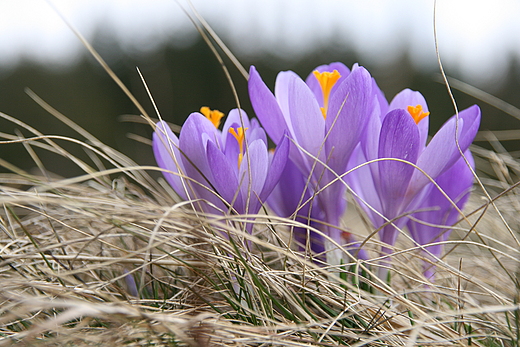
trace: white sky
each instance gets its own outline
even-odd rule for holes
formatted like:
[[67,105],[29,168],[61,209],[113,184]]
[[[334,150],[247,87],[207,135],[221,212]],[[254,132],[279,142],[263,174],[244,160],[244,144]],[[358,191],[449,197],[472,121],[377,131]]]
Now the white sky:
[[[419,67],[434,69],[436,65],[433,31],[433,0],[191,0],[201,14],[237,53],[253,55],[266,50],[288,59],[299,53],[310,51],[328,41],[335,41],[339,47],[351,47],[361,53],[361,62],[383,63],[399,55],[402,49],[408,49],[415,64]],[[476,84],[501,78],[505,65],[512,55],[520,58],[520,0],[437,0],[437,25],[439,48],[445,67],[452,70],[459,69],[467,81]],[[126,50],[150,50],[164,42],[182,45],[191,42],[198,34],[175,0],[51,0],[55,5],[86,38],[91,38],[97,25],[103,23],[103,28],[115,36]],[[5,68],[17,63],[21,56],[51,64],[71,61],[84,50],[79,42],[48,3],[44,0],[0,0],[0,66]]]

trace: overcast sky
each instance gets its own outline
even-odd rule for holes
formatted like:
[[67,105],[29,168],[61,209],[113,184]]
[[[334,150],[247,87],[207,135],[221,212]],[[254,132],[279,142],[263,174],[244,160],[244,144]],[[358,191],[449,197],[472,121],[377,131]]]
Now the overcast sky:
[[[320,47],[323,42],[334,41],[339,47],[352,47],[361,54],[361,59],[375,63],[383,63],[398,56],[403,48],[409,50],[414,63],[419,67],[435,68],[436,62],[433,28],[433,0],[192,0],[194,6],[237,53],[253,55],[266,50],[285,58]],[[520,57],[520,0],[437,0],[437,31],[441,56],[447,68],[460,69],[468,82],[477,83],[501,77],[505,64],[512,56]],[[198,35],[176,0],[52,0],[53,5],[87,38],[91,38],[96,28],[102,28],[117,39],[127,50],[151,50],[166,41],[176,45],[186,45],[193,41]],[[0,0],[0,65],[5,68],[16,64],[21,56],[51,64],[73,61],[84,49],[46,0]],[[186,0],[178,0],[187,7]]]

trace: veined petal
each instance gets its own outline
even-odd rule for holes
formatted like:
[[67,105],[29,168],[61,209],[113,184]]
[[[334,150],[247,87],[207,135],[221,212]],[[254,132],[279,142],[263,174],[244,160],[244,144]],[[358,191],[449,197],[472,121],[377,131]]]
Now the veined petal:
[[[289,217],[298,209],[300,202],[305,202],[309,197],[308,191],[306,188],[306,183],[307,179],[300,171],[294,163],[289,159],[283,169],[279,174],[279,180],[266,200],[270,208],[278,215],[285,218]],[[308,211],[309,205],[308,203],[304,208],[305,211],[301,210],[297,213],[301,215],[306,215]],[[274,156],[271,162],[274,163]],[[268,188],[266,183],[264,187]]]
[[239,191],[237,175],[229,161],[223,153],[218,149],[214,143],[208,141],[207,148],[207,159],[211,173],[211,182],[216,191],[221,197],[235,208],[238,213],[244,213],[244,203],[241,195]]
[[265,84],[258,73],[254,66],[251,66],[250,71],[250,76],[248,82],[248,86],[249,94],[252,106],[256,114],[267,133],[276,145],[280,142],[285,131],[289,129],[281,109],[274,95]]
[[265,183],[268,172],[269,162],[267,148],[264,142],[258,139],[252,142],[249,146],[248,150],[245,155],[240,168],[238,177],[241,194],[245,202],[249,195],[249,207],[247,213],[257,213],[260,206],[263,201],[260,201],[260,195]]
[[[323,175],[323,179],[319,187],[319,189],[323,188],[316,196],[320,208],[323,212],[326,218],[326,221],[332,225],[339,226],[340,220],[346,209],[346,202],[345,195],[346,187],[343,179],[337,181],[337,176],[328,170]],[[334,228],[329,228],[329,231],[335,233],[334,239],[339,242],[340,240],[340,234],[338,229]]]
[[[389,106],[389,111],[395,109],[402,109],[407,110],[408,106],[414,106],[421,105],[423,112],[428,113],[428,107],[425,99],[421,93],[417,91],[413,91],[409,89],[405,89],[397,94],[391,102]],[[426,146],[427,137],[428,137],[429,120],[429,116],[427,116],[419,122],[418,126],[422,147]]]
[[[288,88],[288,103],[291,121],[295,139],[300,146],[312,155],[317,157],[324,140],[325,130],[325,120],[319,108],[317,101],[309,88],[296,74],[288,76],[287,86]],[[309,163],[313,161],[313,158],[308,158]]]
[[269,171],[265,181],[264,186],[260,194],[260,198],[263,202],[267,199],[274,187],[279,181],[286,164],[288,161],[290,141],[288,137],[284,136],[275,151],[269,166]]
[[[376,187],[379,181],[377,176],[377,182],[374,172],[379,172],[373,167],[377,168],[379,164],[376,162],[370,164],[366,164],[367,160],[360,146],[358,146],[353,152],[348,166],[349,170],[361,165],[360,167],[346,176],[346,180],[350,187],[356,194],[356,200],[358,201],[359,205],[365,212],[375,228],[377,228],[384,224],[384,219],[379,215],[384,213],[381,203],[380,197]],[[376,210],[379,214],[375,212]]]
[[[444,212],[440,205],[445,206],[449,202],[443,195],[441,200],[436,197],[432,198],[432,194],[436,194],[437,188],[431,183],[423,188],[422,202],[416,206],[413,210],[421,211],[413,214],[414,219],[409,220],[407,224],[411,235],[415,242],[421,245],[424,245],[435,241],[438,235],[443,232],[443,228],[434,226],[435,225],[444,225]],[[424,223],[431,224],[433,225],[427,225]]]
[[459,140],[459,144],[463,152],[466,151],[470,144],[472,143],[480,125],[481,115],[481,109],[476,105],[472,106],[459,112],[459,116],[463,121],[463,125],[461,133]]
[[[474,168],[474,160],[469,150],[464,153],[468,162],[467,164],[462,155],[457,162],[441,175],[438,178],[436,182],[446,195],[456,204],[459,209],[463,208],[469,197],[470,188],[473,186],[474,177],[471,168]],[[442,223],[446,225],[452,225],[461,217],[459,213],[453,206],[452,202],[446,199],[444,195],[439,189],[434,187],[429,197],[430,204],[436,206],[440,206],[442,210],[446,211]]]
[[226,143],[227,139],[227,135],[231,127],[239,127],[250,128],[250,122],[248,117],[245,111],[240,109],[232,109],[229,113],[222,129],[222,136],[224,147],[226,147]]
[[363,152],[367,160],[372,160],[378,158],[379,144],[379,135],[381,130],[382,122],[384,118],[379,115],[380,108],[378,99],[376,98],[374,101],[375,105],[372,113],[369,117],[365,130],[361,136],[360,145]]
[[[269,167],[269,162],[267,148],[264,142],[260,140],[255,140],[250,144],[248,149],[244,156],[239,172],[239,176],[242,191],[246,194],[249,186],[249,180],[251,175],[251,183],[252,196],[255,200],[259,198],[254,195],[259,195],[264,185]],[[250,176],[248,172],[250,170],[251,174]],[[247,166],[249,162],[250,167]],[[247,160],[249,155],[249,161]]]
[[[213,203],[220,208],[226,209],[223,203],[218,199],[213,191],[211,182],[212,178],[212,174],[208,162],[206,148],[208,143],[220,143],[220,133],[210,121],[200,113],[192,113],[185,122],[181,130],[179,141],[179,147],[182,154],[182,160],[187,177],[191,179],[188,183],[188,191],[196,194],[189,197],[203,199]],[[206,205],[202,203],[201,208],[208,212],[215,212]],[[215,147],[222,147],[220,144]]]
[[[466,151],[473,140],[478,130],[480,124],[481,112],[477,104],[459,112],[458,125],[456,116],[451,117],[441,128],[432,139],[418,160],[418,166],[422,168],[428,175],[435,179],[457,161],[460,156],[459,149],[455,140],[456,136],[456,131],[458,132],[457,136],[459,145],[462,152]],[[430,181],[424,174],[417,171],[412,179],[411,189],[419,190]]]
[[349,158],[353,150],[359,141],[375,105],[374,96],[372,93],[372,80],[370,75],[367,70],[361,67],[353,68],[351,73],[337,88],[330,98],[329,103],[328,115],[326,121],[326,130],[329,134],[326,143],[327,156],[333,151],[328,163],[331,168],[340,174],[346,168]]
[[421,93],[417,91],[413,91],[407,88],[403,90],[396,95],[391,102],[389,106],[389,111],[396,109],[402,109],[406,110],[408,106],[412,106],[421,105],[424,112],[428,112],[427,104],[425,99]]
[[227,158],[230,164],[234,170],[237,176],[238,176],[238,160],[240,152],[240,147],[237,140],[236,139],[233,134],[228,131],[227,133],[226,140],[226,145],[224,149],[224,154]]
[[[413,196],[421,189],[431,181],[426,175],[430,176],[432,179],[436,179],[440,174],[451,166],[460,154],[457,149],[455,140],[456,132],[456,118],[450,118],[441,128],[432,139],[428,145],[421,154],[416,164],[425,172],[423,173],[418,170],[414,172],[409,189],[409,196]],[[460,139],[460,134],[463,127],[464,119],[459,119],[458,131]]]
[[[277,76],[275,86],[275,96],[284,118],[286,126],[285,130],[287,134],[285,136],[289,137],[290,141],[289,157],[290,157],[302,172],[309,172],[311,167],[308,156],[303,153],[299,147],[298,141],[293,128],[290,113],[289,102],[290,96],[289,89],[292,80],[300,78],[292,71],[282,71]],[[277,145],[279,143],[273,140]]]
[[[177,137],[171,130],[165,121],[161,121],[156,124],[156,130],[153,135],[153,150],[156,161],[159,167],[176,173],[185,174],[184,167],[182,163],[181,154],[178,148],[179,144],[179,141]],[[187,199],[185,188],[179,175],[171,174],[173,173],[163,172],[164,177],[180,197],[185,200]]]
[[289,133],[293,134],[292,123],[291,123],[289,103],[290,95],[290,85],[294,79],[301,79],[295,72],[288,70],[290,71],[283,71],[279,72],[276,78],[274,92],[276,99],[285,119]]
[[220,137],[220,133],[209,120],[199,113],[192,113],[188,118],[182,127],[179,140],[179,147],[183,154],[183,161],[189,177],[199,180],[200,173],[205,174],[209,172],[206,154],[206,141],[219,141]]
[[[323,221],[324,217],[318,206],[318,204],[312,201],[308,202],[310,195],[306,186],[307,178],[303,175],[295,164],[291,160],[287,160],[287,163],[281,174],[279,183],[273,189],[267,200],[269,206],[278,216],[289,218],[296,212],[295,220],[304,224],[307,224],[316,229],[320,229],[324,226],[319,222],[312,221]],[[305,251],[307,246],[316,254],[324,252],[324,246],[323,237],[314,231],[299,227],[294,227],[292,230],[294,238],[302,251]],[[276,162],[273,157],[272,163]],[[276,166],[274,163],[271,167]]]
[[[337,70],[341,77],[332,88],[331,93],[332,94],[340,83],[350,74],[350,69],[342,63],[338,62],[333,63],[319,66],[312,71],[324,72],[331,72]],[[319,83],[313,73],[311,72],[308,76],[305,81],[314,95],[319,104],[320,107],[323,107],[323,98],[322,89]]]
[[[429,190],[424,200],[416,209],[425,211],[415,213],[413,218],[418,221],[410,220],[408,223],[409,229],[412,236],[417,243],[424,245],[434,242],[447,240],[450,231],[440,226],[451,226],[461,217],[458,211],[454,208],[453,203],[462,210],[469,197],[470,190],[473,183],[473,175],[464,158],[460,157],[458,161],[435,180],[439,188],[430,183],[425,189]],[[442,245],[428,247],[428,251],[437,256],[441,255]],[[475,165],[470,151],[466,151],[465,155],[471,167]]]
[[[395,158],[405,160],[411,163],[415,163],[418,157],[420,146],[420,134],[414,121],[407,112],[401,109],[397,109],[389,112],[385,118],[382,125],[379,144],[379,158]],[[386,217],[393,218],[398,214],[408,186],[415,169],[412,165],[394,160],[385,160],[379,162],[380,183],[380,193]]]

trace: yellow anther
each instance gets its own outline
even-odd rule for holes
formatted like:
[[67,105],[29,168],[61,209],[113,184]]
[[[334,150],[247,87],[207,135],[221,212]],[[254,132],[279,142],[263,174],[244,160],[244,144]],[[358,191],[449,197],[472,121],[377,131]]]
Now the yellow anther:
[[208,120],[210,120],[215,127],[218,128],[220,124],[220,122],[224,115],[225,114],[217,110],[212,110],[208,107],[205,106],[200,108],[200,113],[204,115]]
[[422,105],[419,104],[415,106],[408,106],[407,109],[410,114],[414,120],[416,124],[419,124],[419,122],[430,114],[430,112],[423,112]]
[[319,83],[322,90],[323,98],[323,106],[321,109],[324,118],[326,118],[326,113],[328,106],[328,104],[330,93],[333,87],[340,78],[341,76],[337,70],[333,70],[332,72],[320,72],[316,70],[313,73]]
[[249,129],[240,127],[236,129],[231,127],[230,129],[229,127],[229,132],[234,136],[238,143],[239,147],[238,164],[239,169],[243,158],[243,146],[245,134],[245,131]]

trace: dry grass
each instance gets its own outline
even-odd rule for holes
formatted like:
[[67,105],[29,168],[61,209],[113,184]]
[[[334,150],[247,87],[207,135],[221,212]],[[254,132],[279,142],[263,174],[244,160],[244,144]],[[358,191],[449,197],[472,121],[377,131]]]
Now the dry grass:
[[[340,267],[319,266],[308,257],[292,250],[288,235],[292,221],[264,214],[257,216],[254,235],[243,232],[244,216],[207,216],[193,211],[192,202],[180,202],[164,182],[160,185],[146,173],[157,168],[140,167],[124,156],[98,142],[89,144],[73,141],[97,153],[95,163],[110,162],[113,169],[96,169],[72,157],[50,138],[33,131],[35,138],[21,139],[3,133],[5,141],[21,141],[28,149],[37,146],[61,153],[85,168],[85,176],[69,179],[53,179],[51,174],[32,175],[4,163],[14,173],[1,175],[0,297],[2,301],[0,319],[0,345],[122,345],[185,345],[194,346],[233,345],[288,345],[292,346],[335,345],[472,345],[495,346],[518,344],[518,286],[516,274],[519,262],[516,189],[501,194],[492,207],[476,187],[468,212],[470,224],[462,222],[446,245],[447,257],[439,262],[436,283],[429,283],[422,275],[420,250],[404,237],[394,251],[391,283],[385,283],[370,273],[377,269],[378,258],[368,261],[353,261]],[[506,156],[475,148],[487,189],[496,195],[517,180],[517,162]],[[354,233],[361,232],[359,218],[352,207],[347,224]],[[377,240],[369,240],[367,247],[377,249]]]

